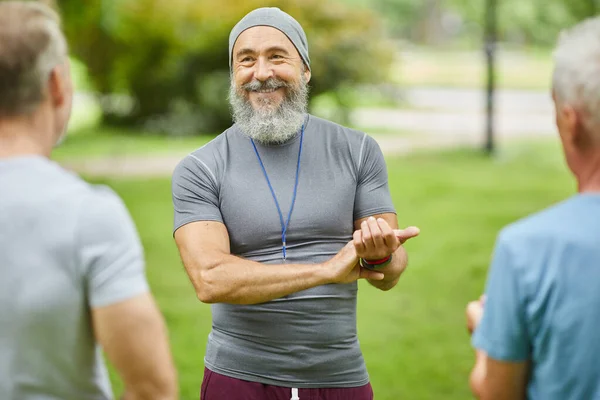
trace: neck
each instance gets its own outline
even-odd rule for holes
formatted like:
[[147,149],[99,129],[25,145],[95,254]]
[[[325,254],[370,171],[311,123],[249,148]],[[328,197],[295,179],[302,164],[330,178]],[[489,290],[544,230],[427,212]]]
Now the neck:
[[585,166],[579,174],[577,174],[578,182],[578,193],[600,193],[600,151],[596,151],[590,158],[586,163]]
[[20,117],[0,120],[0,158],[10,158],[22,156],[35,155],[41,156],[49,158],[53,147],[51,125],[45,121],[37,112],[34,116]]

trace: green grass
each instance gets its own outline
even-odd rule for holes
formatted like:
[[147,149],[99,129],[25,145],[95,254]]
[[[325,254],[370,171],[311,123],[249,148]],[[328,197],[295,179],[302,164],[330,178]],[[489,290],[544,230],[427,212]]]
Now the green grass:
[[[388,160],[391,190],[401,225],[418,225],[422,231],[422,235],[406,244],[411,264],[396,289],[383,293],[361,282],[358,306],[359,337],[378,400],[470,399],[466,380],[474,358],[464,326],[464,309],[466,302],[479,296],[482,291],[495,236],[502,226],[570,195],[574,188],[555,143],[537,144],[512,144],[492,160],[472,151],[455,151],[443,153],[425,153]],[[182,399],[197,399],[203,371],[203,358],[211,321],[209,307],[198,302],[183,269],[171,236],[172,212],[169,179],[147,180],[113,180],[107,181],[125,200],[137,224],[146,250],[150,283],[169,326],[171,342],[180,379]],[[115,388],[118,393],[121,386],[113,373]]]
[[[135,132],[126,129],[112,128],[104,126],[89,127],[70,135],[51,153],[54,160],[65,162],[75,162],[83,160],[106,158],[134,157],[187,154],[191,151],[200,147],[214,138],[215,134],[187,137],[173,137],[149,134],[139,131]],[[382,134],[406,137],[415,136],[414,132],[404,131],[393,129],[373,129],[366,127],[357,127],[355,128],[373,134]]]
[[110,157],[155,155],[180,153],[184,154],[203,145],[212,139],[215,135],[207,135],[188,137],[172,137],[148,134],[141,131],[135,132],[129,130],[100,126],[86,129],[67,136],[65,140],[53,153],[53,158],[59,161]]

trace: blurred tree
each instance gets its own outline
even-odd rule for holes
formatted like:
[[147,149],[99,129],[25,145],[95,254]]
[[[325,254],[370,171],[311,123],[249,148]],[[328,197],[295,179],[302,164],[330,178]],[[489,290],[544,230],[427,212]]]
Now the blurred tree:
[[[553,46],[559,33],[562,29],[567,28],[588,17],[597,15],[600,11],[600,0],[531,0],[527,1],[517,0],[498,0],[498,18],[499,40],[507,42],[514,42],[527,45]],[[477,37],[483,36],[484,3],[467,0],[450,0],[448,6],[457,11],[469,23],[480,28]]]
[[[114,101],[104,101],[104,117],[106,122],[149,123],[152,128],[173,134],[184,134],[219,131],[231,124],[226,93],[229,86],[228,35],[234,24],[250,10],[266,5],[264,0],[231,0],[220,2],[207,0],[87,0],[85,6],[78,0],[58,0],[64,19],[73,54],[85,62],[96,90],[103,95],[122,93],[133,99],[133,107],[114,107]],[[313,72],[311,91],[313,96],[326,92],[342,93],[347,86],[368,83],[379,83],[387,79],[395,51],[385,39],[378,18],[374,13],[334,2],[317,0],[272,0],[267,5],[279,7],[294,16],[303,26],[308,36]],[[343,96],[338,95],[339,103],[343,106]]]
[[563,0],[564,3],[572,16],[577,20],[581,20],[588,17],[596,15],[600,13],[600,0]]
[[[339,0],[350,5],[359,5],[368,7],[379,12],[386,22],[388,31],[393,38],[407,39],[415,43],[439,45],[458,39],[473,44],[478,43],[483,35],[485,14],[484,10],[485,2],[468,0]],[[499,37],[501,41],[527,45],[552,46],[559,31],[585,18],[596,15],[600,12],[600,0],[498,0]],[[459,29],[448,29],[447,24],[452,25],[456,22],[461,25]]]

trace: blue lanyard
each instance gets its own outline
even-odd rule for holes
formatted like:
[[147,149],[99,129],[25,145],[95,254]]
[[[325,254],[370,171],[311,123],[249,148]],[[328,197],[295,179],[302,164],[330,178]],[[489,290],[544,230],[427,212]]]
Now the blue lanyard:
[[287,219],[288,220],[284,223],[283,215],[274,190],[272,186],[262,160],[254,141],[251,139],[252,144],[266,180],[272,195],[279,215],[282,232],[282,247],[283,259],[286,260],[286,243],[287,231],[293,210],[295,204],[299,179],[300,165],[303,144],[304,124],[301,130],[300,143],[298,155],[297,165],[293,195],[291,204]]

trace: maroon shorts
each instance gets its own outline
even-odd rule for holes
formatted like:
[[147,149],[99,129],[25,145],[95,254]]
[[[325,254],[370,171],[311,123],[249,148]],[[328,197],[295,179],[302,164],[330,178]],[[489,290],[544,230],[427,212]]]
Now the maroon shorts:
[[[290,400],[292,397],[292,389],[284,387],[275,386],[241,380],[224,376],[211,371],[205,367],[204,376],[201,389],[201,400]],[[363,386],[350,388],[332,388],[298,389],[298,396],[299,400],[373,400],[373,393],[371,385],[368,384]]]

